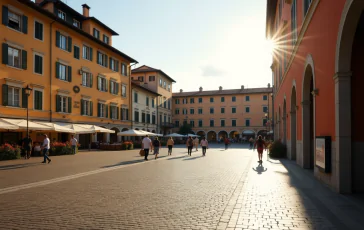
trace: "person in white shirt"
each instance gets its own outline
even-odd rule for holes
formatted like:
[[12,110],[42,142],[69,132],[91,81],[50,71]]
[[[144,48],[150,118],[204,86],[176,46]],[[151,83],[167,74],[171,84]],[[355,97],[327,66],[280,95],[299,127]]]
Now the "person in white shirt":
[[71,140],[70,140],[72,148],[72,153],[75,154],[76,154],[76,147],[78,142],[77,139],[73,136],[75,135],[71,135]]
[[48,164],[49,162],[50,164],[51,160],[48,156],[47,154],[50,148],[50,141],[47,135],[46,134],[42,135],[44,136],[44,139],[42,147],[43,150],[44,160],[42,163],[46,163],[46,160],[48,160]]
[[204,138],[206,137],[203,137],[200,143],[200,144],[202,148],[203,157],[204,155],[205,157],[206,151],[206,150],[208,147],[208,141]]
[[142,142],[142,149],[144,149],[145,155],[145,159],[143,160],[148,161],[149,149],[151,148],[152,142],[150,138],[149,138],[147,134],[143,139]]
[[197,152],[198,150],[199,140],[197,136],[196,136],[194,140],[193,140],[196,150]]

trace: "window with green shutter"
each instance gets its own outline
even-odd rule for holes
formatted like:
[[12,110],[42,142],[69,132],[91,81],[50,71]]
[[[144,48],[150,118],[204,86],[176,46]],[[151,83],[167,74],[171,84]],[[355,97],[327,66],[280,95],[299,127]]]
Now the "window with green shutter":
[[43,93],[42,91],[34,90],[34,109],[37,110],[43,110]]
[[20,32],[22,32],[25,34],[29,33],[28,32],[28,17],[17,12],[10,10],[9,9],[7,6],[3,5],[2,8],[2,24]]
[[34,54],[34,73],[41,74],[42,76],[43,72],[43,57],[37,54]]
[[79,59],[80,59],[80,48],[78,46],[74,46],[74,58]]
[[2,86],[2,105],[4,106],[8,106],[8,85],[4,84]]
[[34,37],[39,40],[43,41],[43,24],[37,21],[35,21],[34,24]]
[[8,45],[7,43],[3,43],[2,46],[2,64],[4,64],[8,65]]

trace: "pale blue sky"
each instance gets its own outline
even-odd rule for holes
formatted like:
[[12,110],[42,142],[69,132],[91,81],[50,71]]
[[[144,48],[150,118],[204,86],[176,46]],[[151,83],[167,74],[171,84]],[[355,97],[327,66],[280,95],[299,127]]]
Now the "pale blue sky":
[[186,91],[197,91],[200,86],[207,90],[214,90],[221,86],[225,89],[240,88],[241,84],[248,88],[257,87],[266,87],[271,80],[271,73],[270,69],[271,59],[265,40],[265,28],[266,0],[131,0],[63,0],[70,6],[81,13],[83,3],[87,3],[91,7],[90,16],[96,17],[120,34],[113,37],[113,46],[139,61],[138,67],[144,64],[152,67],[161,69],[178,82],[173,85],[173,91],[177,92],[180,88]]

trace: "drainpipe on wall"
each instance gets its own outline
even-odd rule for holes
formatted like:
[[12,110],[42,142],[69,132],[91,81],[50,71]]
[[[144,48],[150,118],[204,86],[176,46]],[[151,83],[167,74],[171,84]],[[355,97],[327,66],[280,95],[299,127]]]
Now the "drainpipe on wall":
[[50,59],[49,57],[50,63],[50,88],[49,86],[50,94],[50,122],[52,122],[52,75],[53,77],[52,72],[52,42],[53,44],[52,39],[52,26],[55,21],[52,21],[50,24]]

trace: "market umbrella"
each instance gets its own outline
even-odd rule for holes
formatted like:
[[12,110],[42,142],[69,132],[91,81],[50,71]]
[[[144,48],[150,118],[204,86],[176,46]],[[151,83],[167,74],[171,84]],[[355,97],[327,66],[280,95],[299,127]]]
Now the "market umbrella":
[[77,126],[88,129],[94,130],[94,132],[101,133],[115,133],[115,131],[113,130],[108,129],[98,126],[94,125],[82,124],[76,124],[76,126]]
[[167,137],[185,137],[185,135],[183,135],[176,133],[171,133],[173,134],[164,135]]
[[69,128],[58,125],[54,123],[48,122],[44,122],[36,121],[35,123],[41,124],[42,125],[47,126],[52,128],[52,131],[68,133],[74,133],[74,130],[73,130]]
[[125,131],[117,133],[117,136],[145,136],[146,134],[137,130],[130,129],[130,130]]

